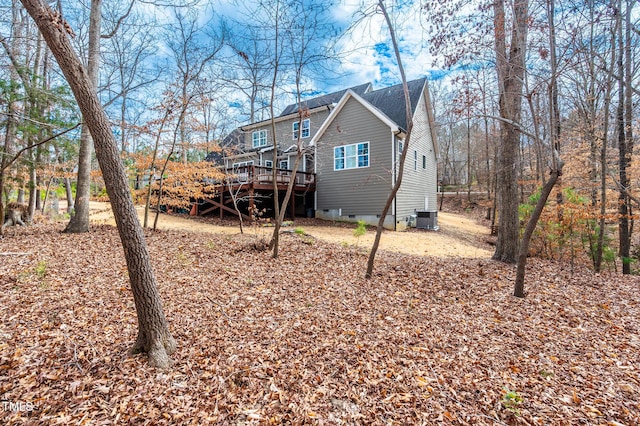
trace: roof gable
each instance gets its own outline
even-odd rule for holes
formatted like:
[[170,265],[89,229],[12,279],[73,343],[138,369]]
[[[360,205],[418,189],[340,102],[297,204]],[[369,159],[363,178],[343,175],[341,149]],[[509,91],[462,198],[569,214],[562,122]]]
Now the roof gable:
[[[379,119],[389,126],[392,131],[397,132],[403,132],[407,126],[406,108],[405,103],[403,86],[400,84],[359,95],[351,90],[347,90],[331,113],[316,133],[310,142],[310,145],[315,144],[322,136],[331,123],[340,112],[349,99],[355,99]],[[421,98],[427,82],[426,77],[408,82],[409,92],[411,102],[412,112],[415,112],[419,101]]]
[[323,134],[351,98],[358,102],[381,121],[390,127],[392,131],[397,132],[401,131],[398,125],[381,111],[365,100],[360,96],[351,90],[347,90],[346,92],[313,137],[309,144],[309,145],[313,145],[321,138]]

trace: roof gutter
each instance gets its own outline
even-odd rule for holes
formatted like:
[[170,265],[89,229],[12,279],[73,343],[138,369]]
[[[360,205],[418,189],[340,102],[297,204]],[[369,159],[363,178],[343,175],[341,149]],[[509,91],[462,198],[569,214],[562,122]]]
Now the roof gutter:
[[[259,122],[253,123],[248,124],[244,126],[239,126],[240,130],[245,131],[254,129],[262,126],[266,124],[270,124],[272,120],[268,119]],[[285,116],[281,116],[275,117],[273,121],[276,123],[289,120],[292,118],[295,118],[299,116],[299,112],[295,112]],[[308,113],[313,113],[321,111],[326,109],[329,110],[332,105],[325,105],[311,109],[309,109]]]
[[399,130],[394,131],[394,135],[403,140],[406,138],[407,134],[407,133],[404,129],[400,128],[397,129]]

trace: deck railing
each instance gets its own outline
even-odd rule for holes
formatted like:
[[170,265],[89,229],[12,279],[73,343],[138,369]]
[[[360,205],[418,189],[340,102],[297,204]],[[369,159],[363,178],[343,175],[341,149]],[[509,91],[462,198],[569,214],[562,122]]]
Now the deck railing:
[[[234,184],[243,184],[247,183],[260,184],[273,184],[273,168],[264,166],[246,165],[226,169],[227,178],[227,182]],[[315,173],[297,171],[295,177],[295,186],[311,186],[315,184]],[[294,171],[283,169],[276,169],[276,182],[279,184],[288,184],[291,180]]]

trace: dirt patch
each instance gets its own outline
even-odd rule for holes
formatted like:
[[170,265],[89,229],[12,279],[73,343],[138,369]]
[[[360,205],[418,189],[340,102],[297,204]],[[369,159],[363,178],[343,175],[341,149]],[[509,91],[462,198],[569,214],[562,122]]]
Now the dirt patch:
[[[413,229],[403,232],[384,231],[381,240],[379,249],[408,254],[444,257],[489,258],[492,254],[491,246],[487,241],[489,237],[489,228],[463,215],[444,212],[438,212],[438,219],[440,230],[434,231]],[[347,246],[351,246],[366,250],[370,249],[375,237],[375,229],[369,228],[364,236],[357,238],[353,235],[354,224],[333,223],[317,220],[302,219],[283,229],[292,231],[298,229],[315,238]],[[158,229],[179,230],[219,234],[239,234],[239,227],[228,221],[223,225],[216,223],[211,219],[191,218],[186,216],[161,214],[158,221]],[[91,223],[116,225],[109,203],[91,202]],[[259,227],[247,226],[244,232],[266,238],[272,231],[270,227]],[[152,224],[155,217],[155,212],[150,212],[149,223]],[[143,219],[143,210],[140,206],[138,212],[141,222]]]

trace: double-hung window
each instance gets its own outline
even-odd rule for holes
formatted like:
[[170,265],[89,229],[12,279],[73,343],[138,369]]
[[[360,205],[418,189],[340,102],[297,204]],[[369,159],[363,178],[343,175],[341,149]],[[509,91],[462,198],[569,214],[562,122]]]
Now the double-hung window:
[[[304,119],[302,122],[302,126],[301,137],[304,138],[308,138],[310,135],[310,119]],[[300,121],[294,121],[292,127],[293,139],[297,141],[300,130],[299,132],[300,126]]]
[[334,170],[340,170],[369,167],[369,142],[363,142],[361,143],[338,146],[334,148]]
[[252,133],[252,144],[253,148],[257,148],[259,147],[266,146],[267,144],[267,131],[265,130],[259,130]]

